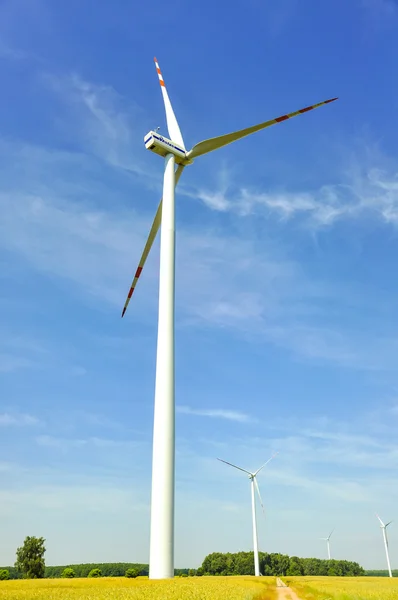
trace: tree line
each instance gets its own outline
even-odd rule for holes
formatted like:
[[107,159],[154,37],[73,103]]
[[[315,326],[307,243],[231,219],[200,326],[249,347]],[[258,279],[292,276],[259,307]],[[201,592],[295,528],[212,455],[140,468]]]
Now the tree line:
[[[24,541],[23,545],[16,550],[16,561],[14,567],[10,567],[0,568],[0,580],[27,578],[31,579],[38,578],[111,577],[116,577],[125,576],[131,578],[139,576],[147,576],[149,572],[149,566],[146,564],[134,563],[93,563],[75,564],[60,566],[46,566],[44,556],[46,550],[45,543],[45,539],[41,537],[27,536]],[[188,576],[189,569],[175,569],[175,575],[180,576]]]
[[[125,576],[129,577],[144,576],[148,576],[149,572],[149,564],[119,562],[121,563],[95,563],[71,564],[60,566],[45,566],[42,578],[71,578],[75,577],[79,578],[94,577],[120,577]],[[5,579],[12,579],[33,578],[26,575],[16,567],[8,566],[0,569],[0,580]],[[175,576],[188,575],[190,569],[175,569]],[[1,575],[4,570],[6,572],[4,576]]]
[[[304,575],[319,576],[361,576],[365,574],[364,570],[358,563],[344,560],[325,560],[314,558],[300,558],[296,556],[291,557],[278,553],[269,553],[259,552],[260,573],[265,576],[300,576]],[[205,557],[201,567],[197,570],[196,575],[254,575],[254,552],[224,553],[214,552]]]
[[[95,563],[73,564],[61,566],[45,566],[44,554],[46,550],[44,538],[37,538],[28,536],[21,547],[17,549],[15,567],[0,568],[0,580],[26,578],[54,578],[93,577],[117,577],[124,576],[128,577],[147,576],[149,572],[148,564],[132,563]],[[344,560],[323,560],[315,558],[300,558],[296,556],[291,557],[278,553],[269,553],[259,552],[260,573],[265,576],[300,576],[304,575],[319,576],[360,576],[365,575],[365,571],[358,563]],[[174,569],[174,575],[182,577],[186,576],[254,575],[254,552],[225,553],[215,552],[206,556],[201,566],[197,569]],[[380,572],[375,571],[366,573],[384,575],[384,571]]]
[[[366,571],[365,572],[365,576],[374,577],[389,577],[389,573],[388,570],[368,570]],[[394,577],[398,577],[398,569],[393,569],[392,572],[392,576]]]

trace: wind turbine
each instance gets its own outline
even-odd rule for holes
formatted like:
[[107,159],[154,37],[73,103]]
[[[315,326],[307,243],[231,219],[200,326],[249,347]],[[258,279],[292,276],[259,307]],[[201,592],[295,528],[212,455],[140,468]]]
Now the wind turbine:
[[256,471],[253,473],[222,459],[218,459],[218,460],[247,474],[251,482],[251,493],[252,515],[253,537],[254,560],[255,570],[255,576],[260,576],[258,545],[256,510],[255,493],[255,487],[258,494],[261,506],[264,514],[264,508],[259,489],[257,481],[257,474],[279,453],[275,453]]
[[392,577],[392,573],[391,568],[389,555],[388,544],[387,531],[386,531],[388,526],[393,522],[391,521],[386,524],[385,525],[377,513],[376,515],[381,525],[379,526],[382,528],[384,543],[386,555],[389,574],[389,577]]
[[251,134],[331,102],[338,99],[334,98],[325,101],[239,131],[205,140],[193,146],[191,150],[186,150],[183,138],[168,95],[156,57],[155,62],[164,102],[169,139],[152,130],[144,138],[145,147],[165,159],[163,187],[163,197],[160,202],[157,211],[122,312],[123,317],[138,281],[161,223],[158,329],[154,413],[151,510],[150,557],[149,577],[153,580],[174,577],[174,513],[175,437],[174,364],[175,257],[175,188],[185,167],[191,164],[195,158],[213,151]]
[[319,538],[322,540],[326,541],[327,543],[328,554],[328,558],[329,560],[331,559],[330,544],[330,538],[334,530],[332,530],[328,537],[324,538]]

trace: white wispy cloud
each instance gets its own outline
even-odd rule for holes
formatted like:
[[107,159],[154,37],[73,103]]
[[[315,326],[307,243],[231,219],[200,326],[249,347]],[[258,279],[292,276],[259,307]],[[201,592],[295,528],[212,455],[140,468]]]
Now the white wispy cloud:
[[0,372],[7,373],[18,371],[22,369],[34,367],[35,363],[33,361],[23,357],[15,356],[5,353],[0,353]]
[[29,369],[40,370],[47,368],[50,364],[53,368],[56,366],[68,371],[73,376],[83,375],[86,371],[79,365],[69,365],[48,341],[43,341],[37,337],[31,337],[27,334],[23,333],[21,334],[17,324],[10,328],[7,324],[1,328],[0,345],[0,372],[7,373],[11,373]]
[[115,218],[111,213],[60,200],[56,201],[48,197],[21,195],[14,195],[16,203],[10,202],[10,197],[0,193],[0,209],[4,219],[0,227],[4,234],[3,244],[30,262],[32,266],[57,277],[62,277],[84,286],[89,294],[102,297],[111,302],[120,304],[129,280],[132,269],[132,256],[138,256],[143,246],[149,222],[130,211],[123,216],[120,212]]
[[38,368],[42,363],[43,357],[46,353],[45,347],[38,341],[27,336],[18,335],[15,331],[11,331],[6,327],[1,327],[0,356],[0,372],[6,373],[10,373],[24,369]]
[[84,368],[84,367],[77,365],[76,366],[72,366],[70,370],[71,375],[77,377],[81,377],[87,374],[87,369]]
[[34,416],[26,413],[13,413],[5,412],[0,414],[0,426],[30,426],[39,424],[40,420]]
[[232,421],[243,422],[250,422],[254,420],[248,415],[242,412],[238,411],[223,409],[197,409],[182,405],[176,405],[176,411],[182,414],[199,416],[206,417],[223,419]]
[[61,450],[65,452],[75,448],[91,447],[104,449],[119,448],[131,449],[136,448],[141,444],[134,440],[112,439],[100,438],[95,436],[86,438],[63,438],[50,435],[42,435],[35,438],[37,445]]
[[228,192],[225,188],[213,191],[200,188],[194,191],[182,189],[182,193],[203,201],[210,209],[223,212],[230,211],[242,216],[258,215],[265,217],[273,215],[283,220],[302,219],[313,228],[331,226],[341,220],[356,219],[374,215],[386,223],[398,225],[398,172],[390,171],[381,168],[371,167],[360,173],[354,166],[350,172],[341,175],[341,182],[326,185],[311,191],[293,191],[275,189],[265,192],[243,187]]
[[96,84],[85,80],[75,73],[67,77],[62,77],[47,73],[42,78],[56,94],[64,109],[69,116],[67,129],[58,121],[58,128],[64,135],[69,136],[73,133],[75,142],[79,142],[83,150],[89,152],[113,166],[126,170],[137,175],[144,175],[150,184],[154,173],[145,169],[144,162],[139,158],[142,154],[142,130],[138,128],[138,124],[142,118],[142,111],[137,105],[126,101],[112,86]]
[[82,511],[87,510],[107,514],[111,514],[120,510],[136,511],[148,511],[148,505],[137,499],[136,495],[132,490],[103,485],[72,485],[66,486],[49,484],[40,486],[37,485],[28,490],[16,490],[16,489],[0,491],[0,500],[7,514],[17,516],[27,506],[46,510],[63,511],[72,509]]

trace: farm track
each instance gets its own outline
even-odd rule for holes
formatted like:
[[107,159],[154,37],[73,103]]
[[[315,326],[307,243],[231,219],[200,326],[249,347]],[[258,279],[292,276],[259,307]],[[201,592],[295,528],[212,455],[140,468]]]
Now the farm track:
[[281,579],[277,577],[276,580],[277,596],[277,600],[300,600],[300,599],[295,592],[284,583]]

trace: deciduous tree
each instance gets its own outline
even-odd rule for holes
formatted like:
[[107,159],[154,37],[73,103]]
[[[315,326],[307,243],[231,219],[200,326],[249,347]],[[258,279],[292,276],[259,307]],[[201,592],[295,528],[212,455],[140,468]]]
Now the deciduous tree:
[[64,578],[74,578],[75,576],[75,572],[72,568],[68,567],[62,571],[61,577]]
[[26,536],[23,546],[17,549],[16,556],[17,557],[15,567],[22,573],[25,578],[43,578],[45,571],[45,563],[44,556],[46,549],[44,545],[45,541],[42,537],[38,538],[34,536]]
[[138,577],[140,573],[139,569],[135,568],[130,568],[126,570],[125,575],[128,578],[134,578]]

